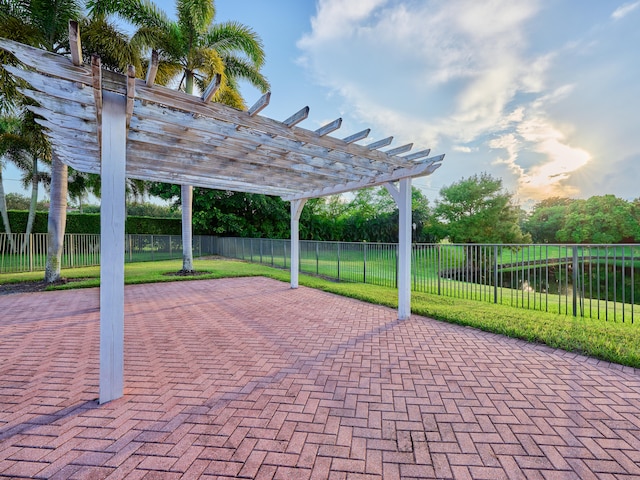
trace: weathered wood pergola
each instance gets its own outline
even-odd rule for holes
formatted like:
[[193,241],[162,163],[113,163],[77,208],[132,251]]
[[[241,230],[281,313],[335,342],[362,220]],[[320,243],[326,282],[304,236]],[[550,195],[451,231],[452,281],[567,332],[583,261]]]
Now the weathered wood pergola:
[[126,76],[102,70],[99,58],[94,57],[90,66],[83,65],[78,32],[71,27],[71,59],[0,38],[0,48],[13,53],[27,68],[5,67],[13,75],[27,81],[31,87],[22,92],[40,104],[31,109],[40,116],[56,152],[65,163],[80,171],[102,174],[101,229],[100,350],[99,401],[103,403],[122,396],[124,387],[124,267],[125,177],[218,189],[275,195],[291,202],[291,288],[297,288],[299,265],[299,218],[307,199],[384,184],[399,207],[398,318],[403,319],[410,317],[411,273],[411,179],[432,174],[440,165],[445,155],[429,157],[429,149],[401,156],[410,151],[412,143],[382,152],[378,149],[391,144],[392,136],[365,146],[354,143],[367,137],[369,129],[341,139],[327,136],[341,126],[341,118],[313,132],[296,126],[309,115],[308,106],[282,122],[257,115],[270,102],[268,93],[246,112],[209,101],[217,88],[214,82],[200,98],[153,84],[157,63],[152,61],[146,80],[136,79],[132,67]]

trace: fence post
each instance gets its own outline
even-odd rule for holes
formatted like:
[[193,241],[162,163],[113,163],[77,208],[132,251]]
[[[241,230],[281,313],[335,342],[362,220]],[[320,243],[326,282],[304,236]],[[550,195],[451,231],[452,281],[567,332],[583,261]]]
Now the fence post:
[[340,244],[339,242],[335,245],[337,245],[337,279],[339,282],[340,278]]
[[394,288],[398,288],[398,283],[399,263],[399,257],[398,253],[399,248],[399,244],[395,244],[394,254],[395,256],[395,271]]
[[69,241],[68,250],[68,251],[70,267],[73,268],[75,265],[74,258],[75,254],[74,243],[74,234],[71,234],[67,237]]
[[154,235],[151,235],[151,258],[153,262],[154,260]]
[[33,240],[33,234],[30,234],[29,237],[29,251],[30,267],[30,271],[33,271],[33,261],[34,257]]
[[437,250],[436,248],[437,258],[437,294],[441,296],[441,245],[437,243]]
[[498,246],[494,244],[494,259],[493,263],[494,273],[494,303],[498,304]]
[[363,245],[363,283],[367,284],[366,283],[366,274],[367,254],[367,245],[366,241]]
[[575,244],[572,248],[573,253],[572,270],[572,281],[573,285],[572,286],[573,298],[572,300],[573,316],[577,318],[577,310],[578,274],[578,248]]

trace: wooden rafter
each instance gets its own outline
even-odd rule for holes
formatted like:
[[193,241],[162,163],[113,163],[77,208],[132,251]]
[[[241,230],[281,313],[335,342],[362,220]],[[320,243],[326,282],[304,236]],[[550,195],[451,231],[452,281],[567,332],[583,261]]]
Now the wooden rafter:
[[411,177],[428,175],[440,166],[443,156],[428,158],[429,149],[402,156],[412,148],[410,144],[382,151],[394,138],[388,137],[365,146],[355,143],[369,136],[369,128],[341,139],[328,135],[341,127],[341,118],[314,131],[297,127],[310,114],[307,106],[283,122],[258,115],[269,103],[270,94],[264,95],[246,112],[153,84],[153,57],[146,80],[136,79],[132,68],[124,75],[102,70],[98,58],[92,58],[91,67],[76,66],[66,58],[6,40],[0,40],[0,47],[11,52],[32,70],[6,67],[12,74],[25,80],[32,86],[23,93],[40,103],[31,109],[44,118],[40,123],[47,127],[52,143],[65,163],[83,171],[100,172],[100,140],[102,92],[108,91],[125,96],[127,121],[126,166],[127,177],[231,190],[278,195],[288,199],[301,199],[341,192]]

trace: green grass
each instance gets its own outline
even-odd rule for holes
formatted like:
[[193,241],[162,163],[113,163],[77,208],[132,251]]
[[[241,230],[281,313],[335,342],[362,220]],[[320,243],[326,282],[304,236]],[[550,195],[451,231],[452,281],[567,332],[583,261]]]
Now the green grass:
[[[470,299],[453,298],[424,293],[412,292],[412,313],[533,342],[543,343],[552,347],[583,354],[619,364],[640,368],[640,327],[634,324],[573,317],[475,301]],[[164,275],[178,271],[181,267],[181,261],[167,261],[125,264],[125,284],[134,284],[173,281],[183,281],[230,277],[263,276],[286,282],[290,279],[288,271],[257,264],[225,260],[194,260],[195,269],[208,272],[199,277],[178,277]],[[368,302],[397,308],[397,289],[366,284],[334,282],[318,277],[300,274],[301,285]],[[63,270],[64,278],[81,280],[49,288],[53,290],[92,287],[99,286],[99,267]],[[0,275],[0,283],[42,280],[42,272]]]

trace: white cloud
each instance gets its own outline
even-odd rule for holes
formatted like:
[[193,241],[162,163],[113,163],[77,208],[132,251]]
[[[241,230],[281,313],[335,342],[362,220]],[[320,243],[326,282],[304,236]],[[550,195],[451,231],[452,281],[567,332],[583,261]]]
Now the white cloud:
[[635,2],[627,3],[619,7],[611,14],[611,18],[615,20],[619,20],[626,16],[639,7],[640,7],[640,0]]
[[556,51],[533,53],[528,43],[527,28],[539,11],[538,0],[494,0],[483,2],[472,0],[445,1],[433,0],[361,0],[352,3],[341,0],[321,0],[310,32],[298,42],[306,64],[317,81],[342,97],[345,111],[387,135],[395,134],[399,141],[412,141],[436,149],[441,145],[469,160],[465,165],[464,174],[474,167],[485,171],[488,164],[503,168],[513,179],[520,193],[535,198],[573,192],[566,181],[572,173],[591,161],[591,153],[569,141],[570,127],[551,121],[547,109],[572,95],[574,85],[551,86],[547,75],[557,58]]

